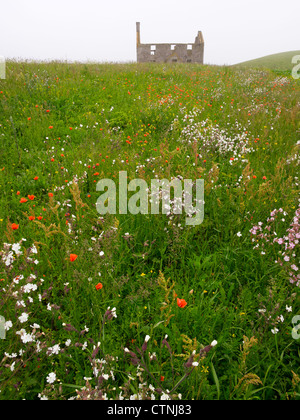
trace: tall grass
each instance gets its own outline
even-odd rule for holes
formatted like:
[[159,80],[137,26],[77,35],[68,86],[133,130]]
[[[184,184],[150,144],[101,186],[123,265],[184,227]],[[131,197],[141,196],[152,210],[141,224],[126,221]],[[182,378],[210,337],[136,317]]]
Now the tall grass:
[[[299,341],[292,337],[293,319],[299,312],[299,262],[297,252],[299,240],[299,142],[300,126],[299,81],[267,71],[196,65],[26,63],[8,62],[6,79],[0,83],[0,190],[0,315],[5,318],[6,339],[0,339],[0,399],[260,399],[298,399],[300,394]],[[205,183],[205,216],[202,225],[185,226],[185,215],[121,215],[99,215],[95,206],[99,195],[95,187],[101,178],[117,180],[120,171],[127,171],[128,179],[141,178],[147,180],[179,177],[195,180],[201,177]]]

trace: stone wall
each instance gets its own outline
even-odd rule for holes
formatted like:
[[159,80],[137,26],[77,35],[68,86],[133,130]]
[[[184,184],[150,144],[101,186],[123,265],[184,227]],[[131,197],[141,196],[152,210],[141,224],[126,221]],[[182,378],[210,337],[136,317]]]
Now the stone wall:
[[138,21],[136,26],[137,32],[137,61],[140,62],[159,62],[157,63],[178,62],[182,63],[186,62],[197,63],[203,64],[204,54],[204,41],[203,37],[202,32],[199,31],[194,43],[188,44],[181,44],[183,43],[175,44],[142,44],[140,41],[140,24]]

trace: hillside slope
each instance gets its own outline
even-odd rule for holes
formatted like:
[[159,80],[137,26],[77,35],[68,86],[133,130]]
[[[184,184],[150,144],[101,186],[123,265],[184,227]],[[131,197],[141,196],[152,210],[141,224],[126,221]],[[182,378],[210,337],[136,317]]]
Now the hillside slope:
[[266,56],[236,64],[236,66],[243,66],[261,68],[268,68],[272,70],[277,70],[286,71],[291,70],[296,65],[292,63],[293,57],[299,55],[300,57],[300,50],[296,51],[291,51],[279,53]]

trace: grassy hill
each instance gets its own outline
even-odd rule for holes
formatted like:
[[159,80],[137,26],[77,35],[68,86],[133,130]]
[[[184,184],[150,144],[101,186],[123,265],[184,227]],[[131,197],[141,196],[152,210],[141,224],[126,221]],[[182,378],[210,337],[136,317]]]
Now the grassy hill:
[[297,55],[300,55],[300,50],[296,51],[292,51],[284,52],[276,54],[269,55],[252,60],[246,61],[238,64],[235,66],[243,66],[257,68],[268,68],[272,70],[288,71],[293,69],[294,65],[296,65],[292,63],[292,58]]

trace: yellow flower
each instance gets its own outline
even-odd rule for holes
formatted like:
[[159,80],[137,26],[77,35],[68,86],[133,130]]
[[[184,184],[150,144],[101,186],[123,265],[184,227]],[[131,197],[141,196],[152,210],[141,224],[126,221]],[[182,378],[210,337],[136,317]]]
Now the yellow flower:
[[201,372],[206,373],[208,373],[209,372],[207,367],[202,365],[202,369]]
[[141,275],[142,277],[146,275],[147,274],[143,273]]

